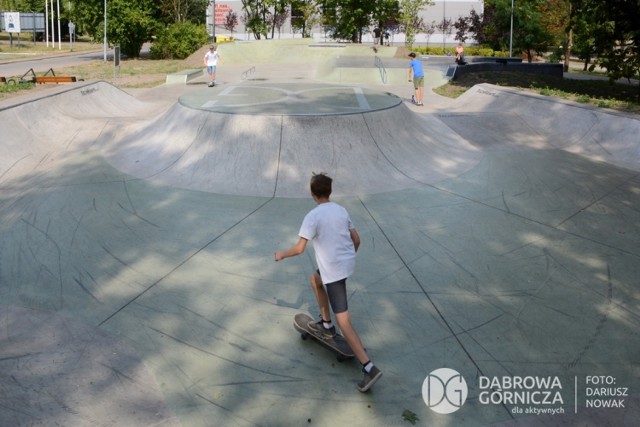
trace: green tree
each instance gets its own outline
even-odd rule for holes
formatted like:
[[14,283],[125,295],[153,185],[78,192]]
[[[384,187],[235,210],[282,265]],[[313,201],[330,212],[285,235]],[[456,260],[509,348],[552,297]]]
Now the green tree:
[[253,35],[258,40],[267,37],[268,31],[267,19],[268,9],[268,4],[262,0],[242,0],[242,8],[245,13],[244,17],[242,19],[246,27]]
[[156,29],[159,29],[159,24],[153,17],[153,10],[151,0],[140,0],[136,2],[131,2],[128,0],[110,0],[108,3],[108,10],[113,18],[108,22],[107,29],[107,37],[110,42],[115,45],[120,45],[122,53],[130,57],[138,57],[143,44],[150,40]]
[[507,50],[512,41],[513,53],[522,52],[526,54],[529,62],[531,62],[535,53],[546,52],[548,48],[553,42],[553,34],[544,24],[540,10],[542,4],[548,0],[520,0],[514,3],[513,16],[513,31],[511,35],[511,0],[485,0],[485,13],[483,19],[483,29],[486,37],[485,41],[495,50]]
[[595,54],[595,38],[594,34],[596,27],[588,21],[586,14],[581,13],[576,16],[572,29],[573,29],[573,34],[571,39],[572,43],[571,52],[581,60],[584,62],[583,71],[588,71]]
[[205,23],[206,10],[209,3],[208,0],[158,0],[158,11],[163,22],[173,22],[175,23],[182,22]]
[[291,24],[293,28],[300,31],[303,37],[310,37],[310,29],[315,25],[321,22],[320,10],[318,4],[312,0],[291,0]]
[[415,41],[415,36],[422,26],[422,21],[419,17],[420,11],[425,7],[434,4],[433,0],[400,0],[400,20],[401,26],[405,33],[405,43],[410,49]]
[[567,72],[574,45],[574,38],[576,34],[582,45],[588,40],[588,36],[584,37],[589,30],[588,26],[584,18],[584,8],[591,0],[549,0],[539,4],[539,9],[542,19],[542,25],[546,27],[555,40],[554,43],[562,47],[558,49],[564,58],[564,68]]
[[[380,0],[375,2],[372,13],[372,17],[380,29],[397,28],[399,24],[400,10],[399,2],[396,0]],[[383,40],[384,34],[381,32],[380,44],[383,45]]]
[[[592,33],[594,40],[594,49],[597,56],[596,63],[606,68],[608,75],[612,81],[621,78],[637,78],[640,73],[640,26],[637,21],[640,14],[640,0],[599,0],[588,2],[585,6],[584,12],[588,20],[594,27]],[[640,83],[638,89],[638,99],[640,102]]]
[[203,24],[197,24],[189,22],[179,22],[162,27],[158,30],[156,38],[152,45],[150,54],[152,59],[185,59],[200,48],[202,45],[206,44],[209,38],[206,28]]
[[36,0],[0,0],[0,11],[25,12],[44,12],[44,1]]
[[361,43],[363,32],[367,31],[373,19],[373,13],[375,9],[375,2],[370,0],[322,0],[322,10],[324,22],[328,27],[333,38],[350,40],[355,43]]
[[[107,5],[107,40],[112,45],[120,45],[122,53],[130,57],[138,57],[143,44],[150,40],[155,31],[159,26],[159,22],[155,17],[158,13],[155,0],[140,0],[133,2],[126,0],[108,0]],[[74,13],[77,17],[77,24],[83,32],[87,33],[96,41],[100,41],[104,34],[104,0],[84,0],[78,3]]]
[[274,38],[276,27],[279,33],[281,28],[284,24],[286,19],[288,16],[288,8],[290,4],[290,0],[265,0],[266,4],[270,8],[270,12],[268,16],[268,23],[271,28],[271,38]]
[[99,41],[104,33],[103,30],[104,12],[103,8],[104,2],[100,0],[85,0],[87,1],[78,2],[75,8],[74,13],[76,21],[76,32],[87,34],[95,41]]

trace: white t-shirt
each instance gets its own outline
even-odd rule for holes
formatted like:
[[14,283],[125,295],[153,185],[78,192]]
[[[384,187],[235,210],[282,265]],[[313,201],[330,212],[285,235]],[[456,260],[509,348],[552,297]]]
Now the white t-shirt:
[[354,228],[348,213],[345,208],[333,202],[319,204],[305,216],[298,235],[312,242],[315,251],[317,264],[324,284],[335,282],[348,277],[353,274],[355,266],[355,248],[349,230]]
[[215,51],[208,51],[205,55],[205,60],[207,64],[207,66],[217,66],[218,54],[217,50]]

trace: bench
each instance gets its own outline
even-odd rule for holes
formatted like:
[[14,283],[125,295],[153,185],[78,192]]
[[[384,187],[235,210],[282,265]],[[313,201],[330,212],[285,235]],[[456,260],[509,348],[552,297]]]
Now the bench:
[[166,84],[185,84],[193,79],[203,75],[203,69],[192,69],[190,70],[185,70],[170,74],[166,75]]
[[53,83],[57,84],[62,83],[73,83],[77,81],[75,76],[35,76],[35,83],[40,84]]

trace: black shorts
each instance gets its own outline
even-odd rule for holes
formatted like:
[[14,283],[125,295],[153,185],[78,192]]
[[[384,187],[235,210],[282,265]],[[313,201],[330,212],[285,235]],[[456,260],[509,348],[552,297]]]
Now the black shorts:
[[[336,313],[342,313],[348,310],[347,296],[346,289],[346,283],[347,277],[338,281],[326,284],[325,286],[330,304],[333,312]],[[320,277],[320,273],[318,269],[317,273]]]

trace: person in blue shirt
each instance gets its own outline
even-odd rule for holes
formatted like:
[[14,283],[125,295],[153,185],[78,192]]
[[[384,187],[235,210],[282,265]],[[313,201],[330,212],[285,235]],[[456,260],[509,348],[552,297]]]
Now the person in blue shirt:
[[410,59],[409,68],[409,76],[408,78],[409,82],[413,81],[415,92],[413,99],[413,101],[416,105],[423,106],[424,90],[424,69],[423,71],[422,61],[416,59],[416,55],[413,51],[409,55]]

